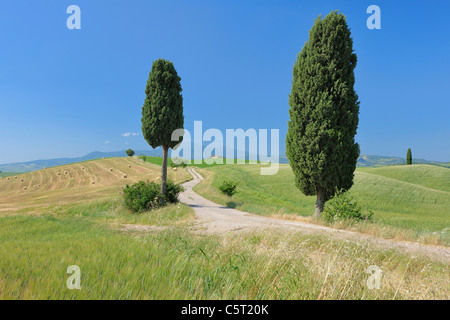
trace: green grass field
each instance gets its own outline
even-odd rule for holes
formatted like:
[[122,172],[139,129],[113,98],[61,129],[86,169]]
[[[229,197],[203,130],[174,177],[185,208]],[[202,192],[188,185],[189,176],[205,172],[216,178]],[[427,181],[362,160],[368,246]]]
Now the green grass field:
[[[20,210],[3,210],[0,219],[0,299],[450,299],[450,284],[448,265],[428,258],[379,249],[367,243],[331,239],[322,235],[306,235],[276,231],[257,231],[219,235],[195,234],[190,228],[194,222],[194,214],[191,208],[182,204],[176,204],[141,214],[133,214],[124,207],[120,194],[120,187],[124,182],[120,172],[128,172],[127,182],[135,181],[140,177],[156,179],[161,169],[156,166],[142,165],[132,159],[106,159],[83,164],[89,172],[99,182],[94,185],[84,178],[80,164],[63,167],[69,175],[57,176],[58,168],[26,174],[2,183],[1,195],[9,198],[4,204],[5,208],[20,206]],[[288,166],[282,166],[277,176],[259,176],[259,165],[220,165],[199,169],[207,180],[198,186],[207,196],[259,214],[310,214],[314,201],[313,197],[302,197],[293,185],[292,174]],[[412,181],[409,176],[403,176],[403,181],[364,171],[357,171],[355,188],[361,202],[365,201],[376,208],[386,208],[386,212],[379,210],[383,223],[389,223],[390,214],[398,219],[402,214],[393,210],[392,193],[400,188],[405,202],[416,200],[410,214],[403,214],[414,227],[423,230],[448,223],[444,210],[448,192],[429,188],[430,181]],[[239,180],[239,193],[231,200],[219,194],[214,186],[225,178]],[[384,271],[380,290],[370,290],[366,283],[368,277],[367,268],[371,265],[378,266]],[[421,227],[412,217],[420,217],[420,211],[428,206],[424,199],[435,199],[434,208],[442,218],[440,222],[433,216],[424,219],[426,228]],[[81,273],[81,290],[67,289],[67,268],[72,265],[80,266]],[[36,190],[24,192],[20,184],[28,181],[47,185],[43,191]],[[172,173],[177,181],[185,181],[187,173],[185,168]],[[83,190],[85,184],[94,190],[81,200],[76,188]],[[39,197],[40,206],[29,211],[22,206],[33,205],[34,197]],[[385,197],[384,201],[368,200],[372,191],[377,196]],[[45,182],[46,176],[59,179]],[[446,183],[440,183],[440,189],[446,188]]]
[[[160,166],[162,166],[163,160],[163,158],[162,157],[158,157],[146,156],[146,162]],[[138,156],[139,159],[143,160],[143,156]]]
[[[390,251],[382,252],[363,244],[340,241],[330,241],[327,237],[260,232],[230,234],[223,237],[194,235],[187,228],[192,220],[192,209],[183,205],[175,205],[140,215],[131,214],[118,201],[67,206],[49,214],[38,216],[17,215],[0,217],[0,299],[426,299],[449,299],[448,265],[421,258],[413,258]],[[366,270],[369,265],[377,265],[384,271],[380,290],[369,290],[366,284],[368,276]],[[81,290],[69,290],[66,285],[68,277],[67,266],[79,265],[81,273]],[[125,231],[119,227],[123,223],[160,226],[169,228],[145,232]]]
[[[373,168],[357,168],[353,186],[349,193],[362,205],[364,210],[374,211],[376,224],[383,226],[392,227],[413,232],[417,238],[436,237],[446,244],[450,244],[450,235],[448,229],[450,225],[450,170],[443,167],[427,165],[413,165]],[[288,165],[281,165],[278,174],[271,176],[263,176],[259,174],[260,165],[234,165],[212,167],[207,170],[214,173],[204,184],[196,185],[196,191],[215,202],[234,207],[241,210],[263,215],[290,215],[311,216],[314,210],[315,196],[305,196],[295,187],[293,173]],[[237,194],[231,198],[220,194],[217,188],[223,180],[233,180],[239,183]]]
[[[206,163],[203,159],[202,163],[196,163],[195,164],[193,160],[191,162],[187,164],[187,166],[191,166],[199,168],[208,168],[217,166],[223,164],[212,163],[210,164]],[[162,166],[163,158],[161,157],[157,157],[147,156],[146,158],[146,162],[161,166]],[[168,161],[168,166],[170,166],[171,161],[170,157]],[[143,156],[138,156],[139,159],[143,160]],[[223,163],[224,163],[228,160],[224,158],[223,158]],[[248,164],[248,160],[249,159],[245,160],[245,163]],[[238,162],[234,158],[234,163]]]
[[392,166],[373,168],[358,168],[356,172],[363,172],[382,176],[425,187],[443,191],[450,192],[450,171],[443,167],[421,164],[415,165]]

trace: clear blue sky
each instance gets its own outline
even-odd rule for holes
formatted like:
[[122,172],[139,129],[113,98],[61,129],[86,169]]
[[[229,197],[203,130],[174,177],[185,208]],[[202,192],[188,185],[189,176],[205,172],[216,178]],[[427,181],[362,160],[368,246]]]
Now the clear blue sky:
[[[450,62],[450,1],[265,1],[162,0],[158,1],[42,0],[2,0],[0,14],[0,163],[48,158],[81,156],[92,151],[115,151],[129,148],[150,149],[140,133],[140,120],[145,86],[152,61],[161,58],[172,60],[182,80],[186,129],[192,130],[194,120],[202,120],[205,128],[257,128],[280,128],[281,154],[284,154],[284,144],[288,118],[288,97],[291,87],[293,64],[305,41],[315,18],[336,9],[344,13],[351,29],[358,61],[356,71],[356,89],[361,102],[359,127],[357,137],[362,154],[405,156],[407,147],[412,147],[413,157],[450,162]],[[381,30],[370,30],[366,27],[367,7],[376,3],[381,9]],[[68,30],[66,8],[73,3],[81,7],[81,30]],[[139,133],[125,137],[123,133]]]

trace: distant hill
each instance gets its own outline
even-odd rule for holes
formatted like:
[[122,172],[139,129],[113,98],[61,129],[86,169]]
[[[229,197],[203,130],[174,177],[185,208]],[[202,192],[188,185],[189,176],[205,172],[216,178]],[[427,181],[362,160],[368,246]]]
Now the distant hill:
[[[368,155],[363,155],[358,158],[357,166],[362,167],[383,166],[398,165],[402,165],[406,163],[406,158],[388,156]],[[448,166],[449,163],[434,161],[423,159],[419,159],[413,158],[413,164],[429,164],[443,166]]]
[[[98,151],[90,153],[82,157],[72,158],[62,158],[13,163],[7,164],[0,164],[0,172],[16,173],[23,172],[29,172],[42,169],[45,167],[51,167],[102,158],[119,157],[125,157],[126,155],[125,150],[121,151],[109,152],[100,152]],[[358,159],[357,166],[360,167],[387,166],[392,165],[401,165],[406,163],[406,158],[388,156],[368,155],[363,155]],[[135,155],[144,155],[158,157],[162,157],[162,150],[158,148],[153,150],[135,150]],[[450,168],[450,163],[439,162],[422,159],[413,159],[413,164],[431,164]],[[286,164],[289,162],[286,156],[280,156],[279,163]],[[246,158],[248,158],[248,153],[246,153]]]
[[[81,157],[73,158],[63,158],[40,160],[31,161],[25,162],[21,162],[6,164],[0,164],[0,171],[7,172],[29,172],[42,169],[47,166],[47,168],[62,165],[71,164],[73,163],[102,158],[119,157],[125,157],[126,155],[125,150],[121,151],[109,152],[101,152],[97,151],[93,152]],[[135,150],[135,155],[162,156],[162,150],[158,148],[154,150]]]
[[[357,165],[359,167],[364,167],[383,166],[398,165],[402,165],[406,163],[406,158],[397,157],[389,156],[367,155],[362,155],[358,158]],[[441,166],[446,167],[450,167],[450,163],[447,163],[422,159],[415,159],[414,157],[413,162],[415,164],[429,164]],[[286,156],[280,156],[279,163],[290,163]]]

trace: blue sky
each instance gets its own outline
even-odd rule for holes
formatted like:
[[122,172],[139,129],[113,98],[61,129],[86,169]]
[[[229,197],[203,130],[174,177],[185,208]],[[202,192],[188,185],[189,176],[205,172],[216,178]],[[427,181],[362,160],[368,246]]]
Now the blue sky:
[[[305,41],[315,18],[337,9],[344,13],[351,29],[358,61],[355,87],[360,99],[360,119],[357,137],[362,154],[405,156],[407,147],[412,148],[414,157],[450,162],[450,104],[448,98],[450,87],[450,26],[448,19],[449,1],[233,1],[170,1],[30,0],[2,1],[0,16],[0,163],[48,158],[81,156],[92,151],[113,151],[127,149],[150,149],[141,134],[140,122],[145,86],[153,60],[163,58],[172,60],[182,80],[186,129],[192,130],[194,120],[203,120],[203,128],[280,129],[280,153],[284,155],[284,144],[288,118],[288,97],[291,87],[293,64]],[[370,30],[366,27],[367,7],[376,3],[381,9],[381,30]],[[73,3],[81,7],[81,30],[68,30],[66,8]]]

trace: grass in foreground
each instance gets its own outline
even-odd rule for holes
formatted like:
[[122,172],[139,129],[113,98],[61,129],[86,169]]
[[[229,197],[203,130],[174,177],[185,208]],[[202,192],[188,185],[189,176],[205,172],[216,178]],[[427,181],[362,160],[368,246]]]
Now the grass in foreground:
[[[412,258],[392,252],[380,252],[364,244],[330,240],[323,237],[263,232],[237,233],[222,236],[200,236],[188,232],[186,227],[192,212],[190,208],[182,205],[175,205],[153,212],[137,215],[128,214],[118,203],[102,203],[63,208],[57,212],[39,216],[0,216],[0,299],[436,299],[449,299],[449,288],[448,265],[430,261],[424,258]],[[161,231],[145,232],[125,232],[113,225],[121,223],[132,223],[166,225],[172,226]],[[67,277],[66,270],[69,265],[78,265],[81,270],[81,290],[69,290],[66,286]],[[370,265],[377,265],[383,272],[380,290],[369,290],[366,284],[369,274],[365,273]]]
[[[375,223],[360,223],[356,225],[346,223],[338,225],[342,227],[351,228],[388,238],[394,238],[410,240],[417,240],[433,244],[450,244],[450,211],[450,192],[446,191],[450,189],[449,169],[441,167],[426,165],[413,165],[406,169],[399,166],[388,168],[358,168],[355,173],[354,185],[350,192],[365,210],[372,210],[375,214]],[[200,172],[206,177],[204,182],[193,188],[202,195],[215,202],[249,212],[262,215],[279,216],[287,218],[308,217],[312,216],[315,200],[314,196],[305,196],[295,187],[293,174],[289,165],[281,165],[278,174],[271,176],[261,176],[259,165],[226,165],[209,168]],[[231,198],[223,195],[217,190],[223,180],[232,180],[238,182],[238,193]]]

